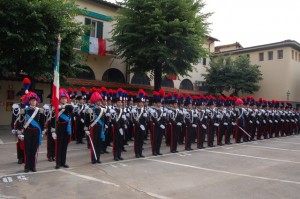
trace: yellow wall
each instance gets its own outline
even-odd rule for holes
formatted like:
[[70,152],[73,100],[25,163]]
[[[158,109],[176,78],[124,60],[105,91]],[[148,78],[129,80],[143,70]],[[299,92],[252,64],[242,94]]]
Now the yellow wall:
[[[275,48],[261,51],[257,51],[249,53],[250,59],[251,64],[256,64],[261,66],[260,70],[263,75],[263,79],[260,83],[260,90],[254,93],[255,100],[261,97],[267,100],[273,100],[287,101],[287,92],[290,91],[290,95],[288,100],[295,103],[300,102],[300,93],[298,88],[300,84],[300,77],[299,79],[300,71],[300,64],[299,60],[292,60],[291,54],[292,50],[297,51],[289,47],[284,47],[280,48]],[[283,59],[277,59],[277,50],[283,50]],[[273,50],[273,60],[268,60],[268,52]],[[259,61],[259,53],[264,52],[264,61]],[[236,54],[231,56],[234,59],[240,55]],[[243,95],[248,95],[247,93]]]

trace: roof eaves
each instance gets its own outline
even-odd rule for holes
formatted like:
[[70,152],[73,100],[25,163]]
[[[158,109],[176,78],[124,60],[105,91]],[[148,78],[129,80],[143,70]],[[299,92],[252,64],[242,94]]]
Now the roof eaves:
[[121,6],[104,0],[90,0],[96,3],[98,3],[112,8],[116,9],[123,8]]
[[251,52],[255,51],[264,50],[270,49],[283,47],[290,46],[295,48],[296,49],[300,50],[300,45],[297,41],[291,40],[284,40],[284,41],[273,43],[261,45],[250,47],[239,49],[227,51],[222,52],[214,53],[215,56],[220,55],[238,54],[243,53]]

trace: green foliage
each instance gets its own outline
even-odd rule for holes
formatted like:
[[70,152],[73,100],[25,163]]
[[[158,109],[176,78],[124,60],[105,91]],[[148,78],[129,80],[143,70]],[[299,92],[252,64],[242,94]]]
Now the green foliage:
[[126,63],[130,65],[130,71],[133,72],[145,73],[150,72],[152,75],[159,76],[154,78],[156,84],[157,78],[161,80],[161,75],[166,74],[186,75],[193,70],[192,64],[197,62],[199,58],[207,56],[207,52],[203,47],[208,31],[208,24],[206,20],[210,15],[210,13],[206,14],[201,13],[201,9],[205,6],[201,0],[196,1],[192,0],[128,0],[120,4],[124,7],[120,11],[120,16],[115,18],[116,23],[112,33],[112,40],[115,45],[115,51],[119,58],[123,58]]
[[231,92],[231,95],[239,96],[238,95],[239,92],[243,93],[247,93],[251,94],[259,90],[260,86],[259,85],[259,81],[262,80],[262,74],[259,69],[261,67],[257,65],[251,65],[248,55],[241,55],[235,60],[233,60],[229,57],[226,58],[222,57],[216,58],[210,62],[210,66],[206,68],[207,74],[203,75],[206,81],[207,88],[209,93],[216,94],[223,94],[224,91]]
[[74,17],[80,14],[80,10],[76,5],[74,0],[20,0],[16,1],[6,0],[0,0],[0,19],[1,23],[0,32],[0,74],[2,77],[9,72],[16,72],[22,70],[28,74],[28,76],[34,80],[46,79],[51,80],[53,77],[53,66],[56,53],[58,33],[60,33],[62,39],[61,46],[61,56],[60,67],[61,77],[73,77],[77,71],[81,70],[80,60],[82,60],[82,56],[73,48],[80,46],[80,37],[84,32],[84,28],[82,24],[74,21]]

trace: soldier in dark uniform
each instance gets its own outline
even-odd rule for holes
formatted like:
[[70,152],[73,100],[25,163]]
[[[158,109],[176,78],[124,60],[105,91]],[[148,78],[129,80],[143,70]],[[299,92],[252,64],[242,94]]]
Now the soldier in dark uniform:
[[151,121],[153,122],[152,141],[153,139],[152,146],[152,153],[154,156],[161,155],[163,154],[160,151],[162,139],[165,131],[165,123],[164,123],[166,115],[164,115],[161,105],[161,103],[162,99],[160,94],[158,92],[154,91],[153,96],[153,103],[154,101],[152,108],[150,112],[151,116]]
[[45,127],[47,138],[47,158],[49,162],[55,161],[55,142],[52,136],[51,131],[51,120],[54,119],[55,119],[55,115],[54,108],[50,105],[46,104],[43,106],[45,118]]
[[197,119],[197,147],[198,149],[202,149],[205,148],[204,145],[205,137],[207,130],[207,117],[204,105],[206,103],[205,96],[201,95],[196,103],[196,104],[198,108],[197,110],[199,115]]
[[[26,107],[25,106],[25,105],[21,103],[14,103],[12,107],[13,112],[12,117],[11,123],[12,133],[13,134],[15,135],[17,140],[16,144],[17,154],[18,164],[20,164],[24,163],[24,136],[20,130],[17,129],[19,129],[20,113],[21,109]],[[23,88],[18,92],[17,92],[16,96],[20,97],[20,101],[22,102],[22,100],[28,92],[31,82],[29,78],[24,78],[22,82],[23,86]]]
[[23,136],[21,131],[19,129],[18,131],[18,126],[20,118],[20,111],[22,106],[21,102],[20,104],[15,103],[12,107],[12,118],[11,122],[12,134],[16,136],[17,141],[16,145],[17,153],[18,164],[20,164],[24,163],[24,136]]
[[84,102],[84,98],[83,100],[82,96],[77,96],[76,99],[78,103],[77,106],[77,110],[78,111],[74,112],[75,120],[76,126],[75,124],[76,130],[75,134],[76,136],[76,144],[84,144],[83,140],[84,134],[85,136],[84,129],[84,114],[86,107],[85,103]]
[[59,106],[59,117],[57,121],[55,123],[55,119],[52,119],[51,124],[52,128],[51,129],[53,139],[56,140],[56,164],[55,169],[59,169],[62,166],[66,168],[70,167],[66,164],[66,160],[67,148],[70,141],[71,131],[71,118],[73,115],[73,107],[71,104],[67,104],[67,103],[70,99],[68,94],[65,89],[60,89],[59,94],[60,105]]
[[241,143],[241,139],[244,133],[240,128],[244,129],[245,128],[245,124],[244,120],[245,116],[244,109],[242,106],[244,103],[242,99],[238,98],[235,102],[236,107],[235,110],[235,111],[237,118],[236,124],[237,126],[235,133],[235,137],[236,143]]
[[186,110],[183,112],[184,116],[184,120],[186,125],[185,128],[185,150],[189,151],[194,149],[191,148],[192,141],[195,134],[196,128],[197,126],[195,122],[194,124],[194,118],[192,106],[192,101],[193,103],[191,96],[187,95],[185,101]]
[[38,148],[42,141],[42,132],[44,129],[44,123],[45,121],[43,109],[38,109],[40,108],[36,107],[40,100],[36,93],[32,92],[28,92],[22,100],[23,105],[24,104],[28,104],[30,106],[22,110],[21,113],[19,128],[23,133],[24,137],[25,164],[24,171],[25,172],[29,172],[30,169],[32,172],[36,172],[36,162],[37,152]]
[[89,138],[91,143],[90,152],[91,150],[91,160],[92,164],[99,163],[101,163],[100,158],[101,151],[102,149],[102,145],[105,140],[105,125],[104,120],[106,112],[106,109],[102,108],[101,105],[102,99],[101,95],[97,92],[93,92],[93,93],[90,98],[90,102],[93,106],[89,108],[85,114],[85,125],[84,129],[86,134]]
[[214,104],[215,98],[211,96],[210,96],[207,104],[208,108],[207,107],[208,124],[208,129],[207,142],[207,146],[210,147],[215,147],[214,142],[214,137],[216,133],[218,127],[218,123],[216,123],[216,116],[217,114],[215,110],[215,102]]
[[183,118],[184,101],[184,97],[183,94],[180,94],[178,97],[178,108],[179,110],[182,114],[182,126],[177,130],[179,130],[178,133],[178,144],[181,145],[184,143],[184,139],[185,133],[184,135],[185,131],[184,130],[185,122]]
[[113,127],[112,126],[113,138],[113,152],[114,160],[116,161],[123,160],[122,156],[121,158],[121,153],[123,148],[125,132],[125,123],[127,119],[123,107],[123,102],[122,104],[123,98],[123,94],[122,89],[118,89],[118,92],[113,92],[112,102],[116,104],[116,105],[115,109],[111,109],[110,112],[110,116]]
[[183,121],[183,112],[179,110],[178,105],[178,94],[175,92],[174,92],[171,99],[170,100],[170,104],[172,104],[170,117],[170,122],[172,123],[172,127],[170,137],[170,149],[171,153],[178,153],[177,148],[179,133],[182,127]]
[[141,88],[134,100],[137,104],[137,107],[132,109],[132,112],[131,112],[134,125],[134,149],[136,158],[142,158],[144,157],[142,153],[144,140],[146,131],[146,126],[148,115],[144,107],[145,95],[145,90],[144,92]]
[[218,122],[219,126],[217,130],[217,145],[223,145],[223,138],[225,134],[228,129],[228,123],[226,115],[226,110],[224,108],[225,98],[223,96],[219,96],[217,104],[218,108],[217,114],[218,112]]

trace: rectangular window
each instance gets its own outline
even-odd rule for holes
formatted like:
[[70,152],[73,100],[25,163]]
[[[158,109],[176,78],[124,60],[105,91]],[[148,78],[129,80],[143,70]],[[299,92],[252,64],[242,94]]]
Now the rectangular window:
[[259,53],[259,61],[264,61],[264,53],[262,52],[263,53]]
[[206,65],[206,58],[203,58],[203,65]]
[[278,50],[277,53],[278,57],[277,55],[278,59],[283,59],[283,50]]
[[91,25],[91,29],[84,34],[91,37],[102,38],[103,38],[103,22],[95,20],[89,18],[85,18],[85,25]]
[[298,55],[297,51],[296,53],[295,51],[295,61],[297,61]]
[[268,60],[273,60],[273,51],[269,51],[268,54]]
[[300,52],[298,55],[298,60],[300,63]]
[[294,59],[294,50],[292,50],[292,59]]

